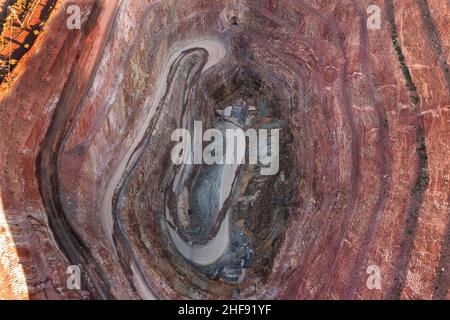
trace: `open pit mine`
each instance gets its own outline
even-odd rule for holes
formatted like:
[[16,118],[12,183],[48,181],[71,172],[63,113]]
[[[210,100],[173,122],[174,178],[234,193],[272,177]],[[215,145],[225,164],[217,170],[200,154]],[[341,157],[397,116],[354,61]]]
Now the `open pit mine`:
[[15,0],[0,0],[0,299],[354,299],[450,299],[450,2],[446,0]]

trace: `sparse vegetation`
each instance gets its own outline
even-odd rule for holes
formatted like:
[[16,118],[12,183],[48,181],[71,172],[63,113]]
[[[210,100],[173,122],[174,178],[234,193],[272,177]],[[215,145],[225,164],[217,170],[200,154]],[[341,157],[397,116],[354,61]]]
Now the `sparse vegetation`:
[[0,26],[0,82],[3,82],[8,76],[24,54],[29,50],[44,25],[45,21],[35,22],[39,19],[46,19],[51,9],[55,0],[18,0],[11,4],[6,3],[7,6],[3,8],[3,20]]

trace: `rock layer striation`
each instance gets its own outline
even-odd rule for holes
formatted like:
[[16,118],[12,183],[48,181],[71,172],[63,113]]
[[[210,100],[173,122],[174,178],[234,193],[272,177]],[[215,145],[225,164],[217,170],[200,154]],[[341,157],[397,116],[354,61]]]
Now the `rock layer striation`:
[[[0,87],[0,298],[45,299],[223,299],[448,299],[450,295],[450,173],[450,4],[444,0],[307,1],[239,0],[177,1],[127,0],[60,0],[48,5],[45,15],[29,14],[40,27],[26,51],[21,51],[5,74]],[[171,159],[173,130],[184,128],[194,136],[197,123],[223,134],[230,128],[278,130],[280,145],[267,147],[280,153],[278,172],[263,176],[264,164],[220,165],[175,164]],[[71,290],[65,285],[69,265],[79,265],[82,273],[82,290]],[[81,10],[80,29],[68,29],[66,8],[75,3]],[[380,11],[380,28],[373,28],[368,24],[374,4]],[[368,285],[374,269],[381,278],[377,289]],[[3,1],[4,7],[21,1]]]

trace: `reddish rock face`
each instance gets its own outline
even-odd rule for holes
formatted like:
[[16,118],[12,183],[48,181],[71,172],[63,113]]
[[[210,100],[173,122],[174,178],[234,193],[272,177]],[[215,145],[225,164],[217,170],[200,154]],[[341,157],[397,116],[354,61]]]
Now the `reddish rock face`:
[[[450,143],[450,5],[446,0],[304,1],[217,0],[199,1],[104,0],[38,1],[21,8],[21,1],[1,1],[3,21],[7,21],[15,4],[24,25],[2,30],[0,47],[2,60],[0,96],[0,298],[13,299],[149,299],[273,298],[284,299],[448,299],[450,295]],[[274,175],[263,175],[264,163],[235,165],[177,164],[171,160],[174,129],[185,129],[194,135],[195,123],[220,132],[230,128],[279,130],[279,146],[270,145],[270,150],[279,154],[279,168]],[[81,290],[73,290],[67,285],[68,267],[76,264],[81,269]],[[80,28],[69,28],[68,19],[75,19],[80,8]]]

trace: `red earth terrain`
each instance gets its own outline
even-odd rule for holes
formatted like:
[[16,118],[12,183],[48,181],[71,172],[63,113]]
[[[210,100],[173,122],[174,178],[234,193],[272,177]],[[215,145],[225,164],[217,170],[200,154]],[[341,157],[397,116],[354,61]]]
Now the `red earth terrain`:
[[[18,21],[7,24],[12,14],[7,8],[21,2],[1,0],[2,26],[0,56],[2,62],[0,92],[0,299],[218,299],[450,299],[450,3],[446,0],[280,0],[97,0],[30,1]],[[225,197],[204,174],[177,184],[177,174],[183,170],[170,162],[171,131],[200,119],[206,128],[216,126],[218,111],[235,104],[256,112],[255,129],[274,124],[280,127],[280,173],[271,177],[258,176],[258,166],[243,166],[233,175],[234,181],[221,210],[208,217],[208,204]],[[79,264],[82,274],[81,290],[67,288],[67,267]],[[80,28],[68,28],[71,4],[80,8]],[[380,278],[376,288],[370,285],[374,270]],[[367,23],[375,18],[379,8],[379,27]],[[185,194],[201,194],[185,203]],[[190,205],[187,216],[175,213]]]

